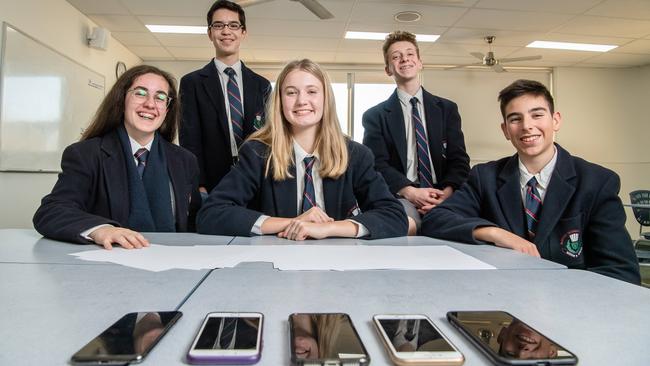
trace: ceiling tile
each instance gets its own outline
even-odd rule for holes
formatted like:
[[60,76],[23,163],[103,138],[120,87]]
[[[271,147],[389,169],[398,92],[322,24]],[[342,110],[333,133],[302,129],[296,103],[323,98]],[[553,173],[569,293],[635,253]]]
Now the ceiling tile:
[[502,30],[482,28],[475,29],[469,28],[452,28],[441,36],[437,43],[456,43],[488,46],[484,37],[490,35],[496,37],[492,45],[499,46],[513,46],[522,47],[539,38],[546,33],[540,32],[522,32]]
[[277,45],[273,49],[288,50],[295,50],[316,51],[320,50],[335,51],[338,45],[341,40],[338,38],[327,38],[305,37],[288,37],[286,36],[272,37],[256,34],[251,34],[243,44],[246,48],[269,48],[268,45],[271,44]]
[[[424,56],[436,56],[470,56],[470,52],[479,52],[484,54],[489,51],[488,44],[480,45],[472,45],[452,43],[434,43],[429,47],[421,51]],[[506,55],[520,49],[520,47],[498,46],[493,46],[492,51],[497,55]]]
[[650,40],[641,39],[643,40],[636,40],[624,45],[610,51],[612,53],[621,53],[644,54],[650,54]]
[[479,8],[513,10],[519,10],[560,13],[577,14],[581,14],[590,9],[603,0],[555,0],[533,1],[509,0],[481,0],[474,7]]
[[187,34],[175,34],[161,33],[157,33],[153,36],[158,39],[163,46],[168,47],[195,47],[200,48],[202,47],[207,49],[214,53],[214,47],[212,43],[209,38],[205,35]]
[[349,17],[351,22],[366,24],[392,24],[392,28],[399,28],[409,25],[408,23],[400,23],[394,20],[394,15],[403,11],[415,11],[421,14],[422,18],[416,24],[426,27],[431,26],[452,26],[467,10],[466,8],[456,7],[432,6],[402,4],[395,2],[387,3],[380,6],[372,2],[366,3],[357,3]]
[[596,6],[587,12],[588,15],[596,15],[614,17],[650,20],[650,1],[644,0],[607,0]]
[[574,17],[573,15],[552,13],[515,11],[480,9],[472,9],[456,23],[456,26],[470,28],[485,28],[505,30],[544,32],[550,31]]
[[317,37],[342,38],[344,34],[345,23],[306,21],[287,21],[272,19],[259,19],[255,22],[247,23],[248,32],[251,34],[262,34],[268,36],[294,36],[298,34],[303,37]]
[[247,23],[252,23],[258,18],[267,19],[297,20],[325,22],[342,21],[346,20],[354,4],[354,1],[341,0],[335,1],[321,0],[319,1],[328,11],[334,15],[334,19],[330,20],[321,20],[300,3],[291,1],[281,0],[277,0],[249,6],[245,8]]
[[122,1],[132,14],[142,15],[167,16],[200,16],[204,18],[212,4],[214,3],[214,0],[194,0],[190,1],[162,0],[139,0],[135,1],[131,0],[126,0]]
[[112,32],[111,35],[121,43],[125,46],[129,47],[132,46],[161,46],[160,42],[154,37],[152,33],[148,32]]
[[130,15],[129,10],[123,5],[121,1],[117,0],[67,0],[68,4],[69,3],[81,12],[87,15],[94,14],[102,14],[125,15]]
[[108,29],[112,32],[148,32],[148,30],[137,18],[133,16],[117,15],[112,15],[109,14],[105,15],[91,15],[88,17],[100,26]]
[[584,43],[597,44],[618,45],[622,45],[631,42],[635,38],[625,38],[615,37],[601,36],[583,35],[577,34],[555,33],[547,33],[534,40],[554,41],[563,42]]
[[611,64],[627,66],[638,66],[650,64],[650,54],[642,55],[633,54],[611,53],[604,53],[588,60],[589,63],[607,64]]
[[567,33],[588,35],[597,36],[622,37],[634,38],[643,37],[650,34],[650,21],[590,16],[578,16],[566,24],[553,31],[560,33]]
[[138,56],[144,60],[161,59],[168,59],[172,57],[172,56],[166,49],[162,47],[142,46],[133,46],[128,48]]
[[199,17],[184,17],[176,16],[178,17],[158,16],[137,16],[138,20],[143,24],[171,25],[201,26],[206,26],[206,35],[207,33],[207,27],[205,18]]
[[[562,50],[544,49],[524,48],[507,55],[508,58],[515,57],[522,57],[540,55],[545,62],[552,61],[565,62],[563,63],[580,62],[592,58],[599,53],[593,52]],[[515,66],[527,66],[530,61],[524,61],[520,62],[510,63]]]

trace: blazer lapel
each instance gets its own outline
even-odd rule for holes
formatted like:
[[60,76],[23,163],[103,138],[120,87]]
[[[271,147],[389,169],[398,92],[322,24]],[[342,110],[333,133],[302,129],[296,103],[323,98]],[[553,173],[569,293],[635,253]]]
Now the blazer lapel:
[[498,188],[497,195],[501,209],[509,225],[510,231],[525,238],[524,216],[523,205],[521,198],[521,190],[519,181],[518,160],[516,154],[508,160],[498,177],[500,186]]
[[406,137],[404,115],[396,89],[389,99],[386,107],[388,128],[396,147],[404,172],[406,172],[407,166],[407,154]]
[[574,178],[576,175],[574,166],[570,156],[566,151],[559,146],[555,145],[558,152],[556,165],[551,178],[548,189],[543,202],[540,218],[540,220],[535,239],[535,243],[544,243],[556,225],[574,193],[576,188]]
[[343,193],[343,189],[344,179],[340,178],[335,180],[330,178],[326,178],[322,179],[323,187],[323,192],[325,208],[327,215],[337,220],[343,219],[347,217],[344,207],[341,207],[341,203],[344,202],[342,195]]
[[177,229],[187,229],[187,222],[189,201],[191,197],[191,191],[187,191],[185,188],[186,183],[184,180],[185,174],[185,169],[178,154],[174,153],[170,147],[168,142],[161,139],[160,144],[164,149],[167,162],[167,166],[168,174],[170,178],[174,195],[175,209],[175,220]]
[[130,206],[129,191],[128,187],[127,168],[123,154],[121,145],[116,130],[104,136],[101,143],[101,148],[104,153],[102,165],[107,194],[112,218],[119,222],[125,223],[128,221]]
[[[276,181],[272,179],[272,172],[269,172],[270,177],[267,179],[271,180],[272,184],[274,204],[276,211],[277,217],[288,217],[293,218],[298,216],[296,196],[297,195],[296,178],[289,178],[282,181]],[[290,174],[295,177],[295,167],[293,165],[288,169]]]
[[225,110],[226,105],[220,80],[217,68],[213,60],[202,69],[200,74],[203,78],[202,84],[207,95],[214,107],[217,115],[217,119],[216,123],[220,125],[223,131],[224,135],[229,137],[230,135],[226,111]]
[[258,114],[261,118],[261,111],[254,110],[257,104],[255,99],[257,95],[255,88],[253,88],[254,81],[252,77],[252,72],[241,61],[242,77],[242,84],[239,89],[245,91],[244,93],[244,118],[243,116],[244,130],[245,134],[248,135],[255,131],[254,124],[254,120]]
[[426,125],[430,156],[436,173],[437,179],[440,180],[442,176],[443,155],[441,149],[440,142],[443,141],[442,130],[442,121],[444,121],[441,110],[438,106],[436,98],[425,90],[423,88],[423,103],[425,114],[424,116]]

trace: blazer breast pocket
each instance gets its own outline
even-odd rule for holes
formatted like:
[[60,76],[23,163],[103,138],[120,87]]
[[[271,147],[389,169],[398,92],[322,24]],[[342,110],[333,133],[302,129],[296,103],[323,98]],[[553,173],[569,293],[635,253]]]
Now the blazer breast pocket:
[[552,260],[556,262],[564,264],[570,267],[580,267],[584,262],[584,256],[583,229],[583,214],[581,214],[566,218],[561,218],[558,222],[552,236],[551,248]]

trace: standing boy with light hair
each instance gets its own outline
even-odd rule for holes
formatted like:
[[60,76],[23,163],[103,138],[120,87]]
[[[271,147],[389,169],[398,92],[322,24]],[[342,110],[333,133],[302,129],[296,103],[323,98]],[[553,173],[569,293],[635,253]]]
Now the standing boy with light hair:
[[394,78],[397,86],[395,91],[388,99],[365,112],[363,116],[364,136],[363,143],[374,152],[376,169],[382,174],[388,185],[391,192],[399,197],[409,217],[409,234],[414,236],[420,224],[421,216],[446,199],[466,180],[469,169],[469,158],[466,152],[460,117],[457,106],[454,102],[431,94],[422,87],[420,81],[420,72],[423,68],[415,35],[402,31],[396,31],[387,36],[383,48],[386,74]]

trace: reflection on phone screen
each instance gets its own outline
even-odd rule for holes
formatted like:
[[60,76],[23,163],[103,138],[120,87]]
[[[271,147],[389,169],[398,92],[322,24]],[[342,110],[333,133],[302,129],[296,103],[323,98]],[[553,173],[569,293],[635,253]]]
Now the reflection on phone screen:
[[494,352],[507,359],[574,359],[573,355],[562,347],[524,323],[505,312],[458,312],[456,317],[462,326],[484,345],[488,347]]
[[205,326],[196,344],[195,349],[221,349],[244,350],[257,348],[258,332],[260,317],[210,317],[207,321]]
[[313,360],[318,359],[358,359],[367,358],[364,348],[353,327],[349,317],[345,314],[293,314],[291,317],[291,330],[294,354],[295,359]]
[[181,316],[180,312],[173,311],[169,312],[150,312],[128,313],[86,345],[73,356],[73,361],[113,359],[135,360],[147,354],[151,348],[155,345],[164,332]]
[[451,352],[455,351],[426,319],[380,319],[379,322],[388,338],[397,352],[414,352],[418,351],[435,352]]

